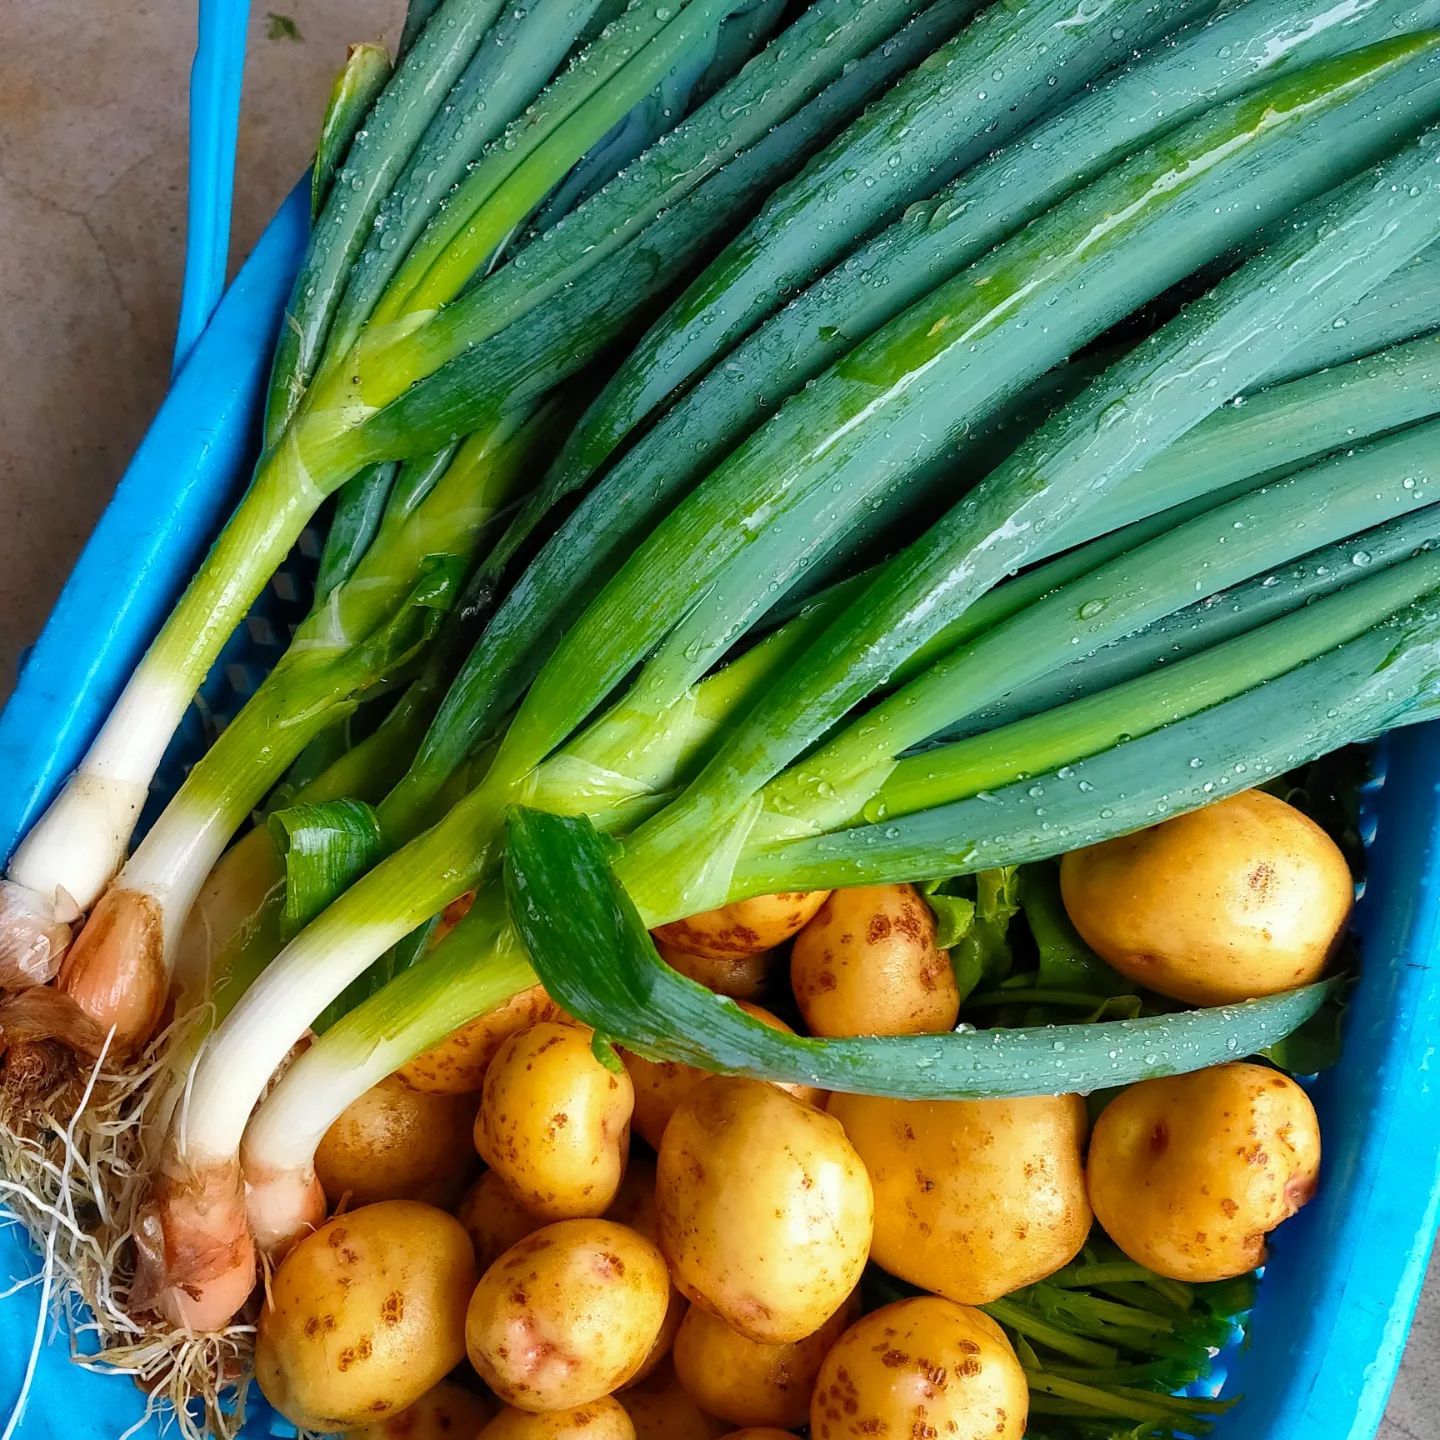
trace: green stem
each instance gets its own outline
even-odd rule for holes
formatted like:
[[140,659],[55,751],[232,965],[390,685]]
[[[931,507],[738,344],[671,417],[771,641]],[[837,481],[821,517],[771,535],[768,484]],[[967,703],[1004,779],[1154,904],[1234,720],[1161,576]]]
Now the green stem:
[[1026,1370],[1026,1378],[1033,1392],[1071,1402],[1097,1414],[1144,1422],[1164,1423],[1187,1422],[1187,1428],[1209,1431],[1205,1419],[1229,1408],[1226,1401],[1167,1396],[1120,1386],[1102,1388],[1063,1378],[1047,1371]]
[[1112,1346],[1080,1336],[1051,1323],[1013,1299],[1000,1299],[985,1304],[980,1307],[999,1323],[1031,1340],[1057,1352],[1086,1363],[1100,1366],[1115,1365],[1120,1353]]

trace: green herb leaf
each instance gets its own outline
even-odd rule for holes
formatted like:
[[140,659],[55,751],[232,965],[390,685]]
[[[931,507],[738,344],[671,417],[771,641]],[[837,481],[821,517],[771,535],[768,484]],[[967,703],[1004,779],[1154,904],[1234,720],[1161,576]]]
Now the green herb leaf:
[[937,919],[937,946],[950,952],[962,1000],[983,983],[997,983],[1009,973],[1013,959],[1008,937],[1009,925],[1021,906],[1016,867],[1003,867],[968,876],[933,882],[921,887]]
[[951,950],[968,934],[976,918],[976,905],[974,899],[932,891],[924,896],[936,922],[936,944],[939,949]]
[[1339,994],[1289,1036],[1259,1053],[1280,1068],[1295,1075],[1313,1075],[1328,1069],[1337,1063],[1341,1052],[1345,1016],[1348,1006],[1343,994]]

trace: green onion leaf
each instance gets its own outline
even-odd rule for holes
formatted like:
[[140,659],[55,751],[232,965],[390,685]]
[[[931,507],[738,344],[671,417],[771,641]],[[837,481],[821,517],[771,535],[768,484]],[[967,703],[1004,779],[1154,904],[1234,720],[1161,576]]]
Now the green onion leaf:
[[311,179],[311,220],[317,219],[333,184],[335,176],[370,108],[390,77],[392,67],[389,55],[382,47],[370,43],[350,46],[345,63],[334,83],[323,119]]
[[285,866],[286,888],[282,932],[287,937],[297,933],[373,863],[380,850],[380,828],[372,807],[362,801],[343,799],[313,804],[302,804],[272,814],[267,822]]
[[1289,1034],[1319,1009],[1331,987],[1322,983],[1249,1003],[1098,1025],[880,1038],[818,1039],[781,1034],[747,1016],[732,1002],[681,976],[661,961],[641,919],[609,870],[607,843],[588,821],[520,808],[510,815],[507,878],[510,912],[543,983],[556,1001],[603,1036],[643,1056],[766,1080],[817,1085],[827,1089],[913,1098],[952,1099],[1080,1092],[1190,1071],[1255,1052]]

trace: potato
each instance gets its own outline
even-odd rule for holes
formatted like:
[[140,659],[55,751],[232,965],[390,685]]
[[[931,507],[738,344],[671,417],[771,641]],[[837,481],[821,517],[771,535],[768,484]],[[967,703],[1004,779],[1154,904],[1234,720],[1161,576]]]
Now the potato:
[[1281,1073],[1255,1064],[1235,1063],[1177,1077],[1147,1081],[1129,1087],[1107,1105],[1096,1124],[1089,1155],[1089,1193],[1098,1221],[1128,1256],[1162,1275],[1193,1283],[1230,1278],[1254,1270],[1266,1257],[1265,1235],[1307,1203],[1315,1191],[1320,1159],[1320,1132],[1314,1108],[1302,1088]]
[[552,1224],[521,1240],[492,1265],[475,1288],[466,1319],[466,1347],[473,1366],[488,1386],[507,1404],[528,1411],[557,1410],[586,1405],[613,1392],[632,1377],[648,1357],[664,1322],[669,1292],[669,1278],[663,1256],[652,1242],[625,1226],[607,1220],[579,1219]]
[[[710,1076],[710,1072],[678,1062],[654,1062],[622,1050],[622,1056],[634,1088],[635,1098],[633,1125],[636,1132],[657,1151],[666,1126],[675,1110],[690,1093]],[[826,1091],[797,1083],[777,1086],[805,1103],[821,1109],[825,1104]],[[765,1008],[740,1000],[739,1005],[747,1014],[784,1033],[794,1033],[790,1026]]]
[[807,1423],[810,1398],[821,1363],[838,1338],[859,1313],[859,1298],[853,1295],[818,1331],[796,1342],[775,1346],[747,1339],[720,1320],[695,1307],[688,1312],[676,1340],[673,1357],[676,1376],[686,1391],[708,1412],[737,1425],[795,1428]]
[[899,1277],[960,1303],[981,1305],[1049,1275],[1073,1259],[1082,1247],[1092,1220],[1081,1157],[1087,1127],[1085,1103],[1077,1096],[953,1102],[920,1102],[835,1094],[829,1106],[866,1165],[875,1189],[877,1217],[872,1255],[875,1262]]
[[566,1017],[539,983],[511,998],[501,1006],[468,1022],[400,1068],[395,1074],[414,1089],[430,1093],[454,1094],[480,1092],[489,1066],[497,1050],[508,1038],[541,1021],[563,1021]]
[[981,1311],[937,1297],[927,1296],[894,1303],[864,1316],[841,1337],[821,1366],[810,1410],[811,1440],[840,1440],[844,1437],[883,1437],[944,1436],[948,1440],[1020,1440],[1026,1431],[1029,1403],[1028,1387],[1021,1365],[1001,1328]]
[[[578,1407],[541,1413],[533,1413],[511,1407],[504,1409],[480,1434],[477,1440],[635,1440],[636,1431],[626,1411],[614,1399],[602,1398]],[[455,1440],[468,1440],[463,1435]]]
[[1061,862],[1062,895],[1068,914],[1085,941],[1117,970],[1156,992],[1196,1005],[1218,1005],[1271,994],[1315,980],[1323,972],[1343,932],[1353,900],[1353,882],[1343,855],[1324,831],[1295,808],[1262,791],[1248,791],[1129,835],[1067,854]]
[[749,954],[727,955],[720,957],[693,954],[657,938],[656,947],[661,958],[678,972],[716,992],[738,999],[753,999],[763,992],[776,962],[776,952],[769,949]]
[[414,1404],[382,1420],[346,1431],[346,1440],[464,1440],[475,1435],[496,1413],[498,1407],[492,1398],[478,1394],[451,1380],[443,1380]]
[[474,1128],[474,1143],[481,1156],[505,1181],[525,1208],[548,1220],[600,1216],[611,1205],[622,1178],[629,1147],[629,1124],[634,1102],[633,1085],[626,1071],[613,1072],[593,1056],[589,1031],[554,1022],[542,1022],[510,1038],[499,1048],[488,1071]]
[[653,933],[657,939],[692,955],[717,959],[758,954],[782,944],[800,930],[822,905],[828,891],[786,892],[750,898],[658,927]]
[[455,1218],[417,1202],[397,1200],[372,1205],[335,1218],[298,1243],[275,1272],[258,1326],[255,1365],[260,1388],[271,1405],[299,1427],[322,1432],[348,1429],[413,1405],[464,1357],[466,1306],[476,1279],[470,1241]]
[[475,1253],[477,1270],[482,1273],[503,1253],[519,1240],[543,1227],[547,1222],[526,1209],[497,1172],[488,1169],[468,1189],[455,1212],[470,1237]]
[[[627,1226],[659,1246],[658,1210],[656,1199],[656,1168],[654,1159],[638,1153],[630,1161],[615,1200],[605,1217]],[[685,1298],[672,1281],[665,1319],[651,1352],[628,1384],[635,1385],[652,1373],[669,1355],[688,1307]]]
[[902,884],[836,889],[796,937],[792,950],[790,977],[792,989],[809,1031],[819,1036],[892,1035],[945,1032],[955,1028],[961,1001],[949,954],[937,948],[934,916],[914,886]]
[[636,1430],[637,1440],[713,1440],[729,1428],[729,1423],[704,1413],[678,1382],[668,1359],[649,1377],[620,1393],[617,1397],[629,1414]]
[[659,1154],[657,1187],[661,1242],[676,1282],[691,1301],[751,1339],[776,1344],[798,1341],[817,1330],[843,1306],[857,1282],[869,1252],[874,1220],[873,1191],[864,1166],[836,1120],[772,1086],[751,1080],[712,1076],[690,1093],[667,1126]]
[[393,1075],[380,1082],[347,1107],[327,1131],[316,1152],[315,1169],[333,1211],[348,1194],[352,1208],[392,1199],[419,1200],[445,1209],[454,1206],[477,1167],[471,1136],[476,1107],[475,1097],[419,1093]]

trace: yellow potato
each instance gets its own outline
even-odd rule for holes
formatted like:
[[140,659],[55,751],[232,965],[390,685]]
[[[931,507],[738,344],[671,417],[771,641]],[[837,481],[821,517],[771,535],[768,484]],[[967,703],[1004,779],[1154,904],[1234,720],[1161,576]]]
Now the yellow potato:
[[346,1431],[346,1440],[469,1440],[497,1413],[497,1406],[493,1399],[470,1390],[451,1380],[443,1380],[414,1404],[379,1421]]
[[705,1413],[680,1385],[668,1360],[646,1379],[623,1391],[617,1397],[627,1410],[635,1427],[638,1440],[714,1440],[729,1428],[728,1423]]
[[688,1312],[677,1336],[673,1356],[676,1376],[686,1391],[707,1411],[737,1425],[795,1428],[807,1422],[811,1394],[822,1362],[838,1338],[859,1313],[859,1296],[854,1296],[816,1332],[796,1342],[774,1346],[747,1339],[718,1319],[695,1307]]
[[328,1433],[374,1422],[417,1401],[464,1358],[466,1306],[476,1279],[470,1241],[455,1218],[415,1201],[387,1201],[337,1217],[298,1243],[275,1272],[258,1326],[255,1362],[257,1380],[266,1398],[284,1416],[302,1428]]
[[538,983],[488,1013],[465,1024],[403,1066],[395,1073],[414,1089],[431,1093],[456,1094],[480,1092],[489,1066],[497,1050],[508,1038],[541,1021],[564,1021],[564,1014]]
[[811,1440],[844,1440],[848,1437],[944,1436],[948,1440],[1018,1440],[1025,1434],[1029,1404],[1028,1386],[1021,1365],[1001,1328],[981,1311],[937,1297],[927,1296],[894,1303],[864,1316],[841,1337],[822,1364],[810,1410]]
[[695,1305],[719,1317],[748,1338],[774,1344],[798,1341],[817,1330],[843,1306],[859,1279],[870,1247],[874,1218],[873,1190],[863,1164],[834,1118],[763,1082],[714,1076],[695,1089],[673,1115],[659,1152],[657,1189],[662,1245],[677,1283]]
[[[656,1198],[656,1165],[652,1158],[643,1154],[635,1154],[628,1165],[618,1193],[605,1218],[628,1226],[658,1246],[659,1240],[658,1213]],[[672,1280],[665,1319],[652,1350],[629,1384],[637,1384],[655,1371],[669,1355],[689,1304]]]
[[1321,975],[1343,932],[1353,900],[1353,882],[1343,855],[1325,832],[1301,812],[1263,791],[1247,791],[1132,834],[1065,855],[1061,865],[1062,895],[1071,920],[1087,943],[1116,969],[1156,992],[1196,1005],[1218,1005],[1271,994],[1315,980]]
[[1320,1133],[1315,1111],[1306,1093],[1289,1078],[1261,1065],[1238,1063],[1130,1086],[1108,1105],[1096,1124],[1089,1155],[1089,1193],[1098,1221],[1128,1256],[1162,1275],[1193,1283],[1226,1279],[1249,1272],[1265,1260],[1265,1236],[1304,1205],[1315,1192],[1320,1160]]
[[718,957],[693,954],[668,943],[662,939],[657,939],[656,946],[661,958],[675,970],[714,991],[738,999],[753,999],[763,992],[776,961],[776,953],[769,949],[753,953]]
[[809,1031],[819,1036],[892,1035],[945,1032],[954,1029],[959,1012],[960,996],[948,953],[936,947],[936,920],[914,886],[900,884],[836,889],[797,936],[792,949],[790,976],[792,989]]
[[1082,1158],[1086,1129],[1086,1108],[1079,1096],[952,1102],[921,1102],[835,1094],[829,1106],[867,1166],[875,1189],[877,1214],[872,1258],[885,1269],[930,1291],[965,1304],[983,1304],[1054,1273],[1080,1252],[1091,1224]]
[[[626,1411],[612,1398],[602,1398],[574,1408],[535,1414],[511,1407],[504,1409],[480,1434],[477,1440],[635,1440],[636,1431]],[[454,1440],[468,1440],[468,1436],[457,1436]]]
[[524,1207],[497,1172],[488,1169],[467,1190],[455,1212],[471,1239],[475,1253],[477,1270],[482,1273],[511,1246],[547,1223]]
[[350,1208],[392,1199],[419,1200],[446,1209],[454,1205],[477,1167],[471,1137],[476,1105],[474,1097],[419,1093],[391,1075],[353,1102],[330,1127],[316,1151],[315,1169],[333,1211],[348,1194]]
[[750,898],[658,927],[653,933],[657,939],[692,955],[719,959],[757,954],[781,944],[798,932],[823,904],[828,891],[786,892]]
[[622,1177],[629,1148],[629,1124],[634,1102],[633,1086],[626,1071],[613,1072],[594,1057],[589,1031],[554,1022],[543,1022],[504,1041],[488,1070],[474,1129],[474,1143],[482,1158],[504,1179],[521,1203],[537,1215],[549,1220],[601,1216],[614,1199]]
[[670,1282],[663,1256],[653,1244],[631,1229],[608,1220],[578,1219],[551,1224],[520,1241],[490,1267],[475,1288],[466,1319],[466,1346],[472,1364],[484,1382],[507,1404],[528,1411],[556,1410],[585,1405],[611,1393],[631,1379],[649,1356],[665,1318]]
[[[657,1151],[666,1126],[676,1109],[690,1093],[710,1076],[710,1072],[678,1062],[654,1062],[623,1051],[622,1056],[633,1084],[635,1097],[633,1123],[635,1131]],[[777,1086],[805,1103],[822,1109],[825,1103],[826,1091],[796,1083]],[[765,1008],[740,1000],[739,1005],[747,1014],[784,1033],[794,1033],[790,1026]]]

